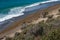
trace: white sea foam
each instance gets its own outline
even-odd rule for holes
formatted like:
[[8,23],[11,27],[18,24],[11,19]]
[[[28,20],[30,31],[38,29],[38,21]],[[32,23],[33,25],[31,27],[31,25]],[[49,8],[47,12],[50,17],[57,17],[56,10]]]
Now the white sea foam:
[[[25,8],[33,7],[43,3],[53,2],[53,0],[49,0],[51,1],[47,1],[35,3],[24,7],[17,7],[10,9],[10,12],[9,10],[8,15],[4,16],[6,17],[0,18],[0,22],[4,21],[11,18],[23,15],[25,14],[23,13],[25,10]],[[54,0],[56,1],[58,0]]]
[[0,22],[1,22],[8,19],[19,16],[24,15],[23,11],[25,10],[25,9],[21,7],[18,7],[10,9],[10,12],[9,10],[8,15],[4,16],[6,17],[0,18]]
[[52,1],[60,1],[58,0],[49,0]]
[[48,1],[39,2],[26,6],[25,8],[36,6],[40,4],[45,3],[57,1],[59,0],[50,0]]

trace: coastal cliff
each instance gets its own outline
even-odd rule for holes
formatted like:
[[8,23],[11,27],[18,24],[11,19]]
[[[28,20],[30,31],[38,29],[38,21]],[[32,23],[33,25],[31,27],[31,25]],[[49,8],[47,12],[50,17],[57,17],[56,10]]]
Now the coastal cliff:
[[[39,9],[38,11],[35,12],[26,16],[25,14],[24,16],[22,17],[22,19],[21,19],[21,16],[17,18],[18,20],[15,19],[12,19],[16,21],[11,21],[12,23],[8,25],[8,27],[6,26],[7,27],[6,29],[0,32],[0,38],[2,36],[2,37],[6,37],[6,40],[9,40],[10,38],[8,38],[8,36],[12,35],[12,34],[15,34],[14,37],[11,38],[11,40],[17,40],[18,39],[18,40],[40,40],[41,39],[41,40],[46,40],[47,39],[48,40],[48,38],[47,37],[51,37],[49,35],[50,32],[52,33],[50,34],[51,35],[51,34],[53,35],[54,33],[56,33],[56,30],[57,30],[57,34],[56,34],[57,37],[60,37],[59,35],[60,35],[59,33],[59,29],[60,28],[59,25],[60,23],[59,20],[60,20],[60,15],[58,15],[59,14],[59,10],[60,10],[60,4],[55,4],[55,5],[46,8],[42,10]],[[46,39],[44,39],[46,37]],[[57,38],[55,40],[58,39]],[[5,23],[8,24],[8,23]],[[54,36],[51,36],[54,37]],[[45,20],[45,19],[47,19]],[[38,20],[40,20],[38,21]],[[56,23],[56,22],[58,22]],[[55,25],[55,24],[57,24]],[[53,32],[55,32],[53,33]],[[3,35],[3,34],[5,34]],[[57,35],[58,34],[58,36]],[[27,37],[29,37],[27,38]],[[15,38],[17,38],[15,39]],[[20,19],[19,19],[20,18]],[[11,20],[11,19],[10,19]],[[9,21],[8,22],[9,22]],[[17,32],[17,33],[16,33]],[[7,36],[6,36],[7,35]],[[47,36],[47,37],[46,37]],[[53,38],[54,39],[54,38]]]

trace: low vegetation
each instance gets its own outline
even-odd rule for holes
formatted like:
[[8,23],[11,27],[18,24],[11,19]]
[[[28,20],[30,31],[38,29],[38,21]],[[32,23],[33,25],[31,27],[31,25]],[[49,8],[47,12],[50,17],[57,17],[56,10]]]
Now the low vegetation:
[[52,16],[50,16],[48,20],[45,22],[44,21],[40,22],[37,24],[33,24],[27,25],[27,27],[23,29],[24,31],[20,33],[18,32],[16,32],[14,37],[12,38],[6,37],[6,40],[60,40],[60,17],[56,18],[57,19],[52,19]]

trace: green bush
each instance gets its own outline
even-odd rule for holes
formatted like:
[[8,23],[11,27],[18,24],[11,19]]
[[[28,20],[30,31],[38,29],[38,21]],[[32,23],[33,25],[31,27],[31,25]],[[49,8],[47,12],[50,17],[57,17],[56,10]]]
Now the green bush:
[[60,40],[60,30],[56,29],[54,30],[51,31],[51,33],[50,31],[48,35],[42,38],[42,40]]

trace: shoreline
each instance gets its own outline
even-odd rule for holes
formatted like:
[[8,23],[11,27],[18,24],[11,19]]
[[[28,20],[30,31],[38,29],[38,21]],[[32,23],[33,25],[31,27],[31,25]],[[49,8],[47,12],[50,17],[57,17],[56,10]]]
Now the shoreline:
[[[26,7],[24,6],[22,10],[24,10],[22,13],[25,12],[26,13],[27,12],[27,13],[31,13],[33,10],[34,12],[42,8],[39,7],[40,5],[42,6],[43,5],[50,3],[51,5],[52,3],[59,3],[59,1],[46,1],[46,2],[37,3],[35,6],[33,5],[31,7],[29,7],[31,5],[27,6]],[[5,18],[3,18],[3,21],[2,21],[2,18],[0,22],[0,23],[5,21],[14,18],[14,17],[18,17],[19,15],[18,16],[15,16],[13,15],[13,17],[9,18],[9,16],[7,15],[8,17],[5,17],[8,18],[8,19],[5,20]],[[18,6],[17,8],[19,8]],[[24,9],[25,9],[25,10]]]

